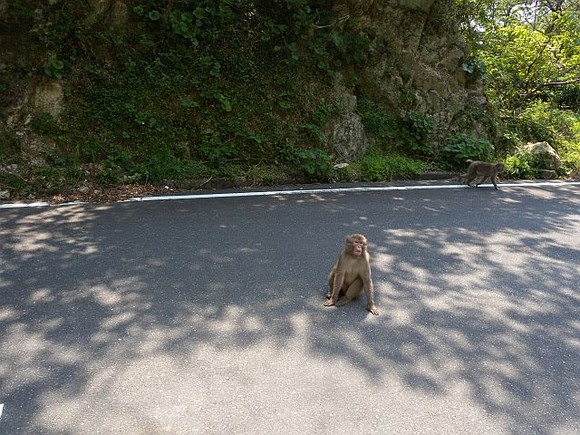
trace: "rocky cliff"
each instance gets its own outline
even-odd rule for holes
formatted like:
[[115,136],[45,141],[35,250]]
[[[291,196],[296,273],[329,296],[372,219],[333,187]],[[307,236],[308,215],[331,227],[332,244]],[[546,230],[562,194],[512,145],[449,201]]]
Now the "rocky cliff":
[[[262,82],[257,87],[271,86],[262,103],[275,93],[276,103],[262,109],[274,118],[268,120],[280,137],[293,129],[293,123],[321,129],[310,146],[326,148],[335,162],[355,160],[375,145],[405,151],[405,133],[421,148],[415,155],[434,155],[447,137],[459,132],[481,138],[489,138],[490,132],[486,122],[486,103],[480,79],[470,64],[469,54],[454,22],[452,0],[342,0],[333,2],[323,21],[311,24],[303,41],[329,31],[329,41],[347,31],[353,42],[351,46],[334,41],[345,61],[326,64],[326,74],[305,74],[301,79],[286,70],[287,80],[297,79],[296,83],[284,86],[291,91],[279,92],[283,80],[271,79],[284,71],[283,66],[255,71],[258,61],[253,61],[252,71]],[[223,120],[233,118],[237,100],[244,101],[238,90],[228,93],[227,83],[237,83],[234,77],[224,79],[227,59],[211,60],[211,47],[200,48],[199,42],[186,32],[189,22],[178,28],[173,20],[177,3],[163,1],[164,10],[146,10],[140,3],[127,0],[91,0],[71,14],[65,1],[53,0],[46,7],[45,2],[0,0],[0,84],[2,109],[0,121],[3,160],[8,161],[10,152],[16,151],[35,165],[40,165],[46,149],[58,148],[67,132],[87,127],[73,125],[83,107],[98,110],[85,100],[96,76],[103,83],[114,83],[115,67],[127,71],[126,58],[115,51],[123,39],[127,53],[134,53],[149,44],[153,54],[156,49],[154,38],[147,36],[148,28],[164,20],[172,23],[174,33],[187,37],[200,54],[190,57],[208,70],[208,80],[219,76],[221,81],[210,89],[205,80],[188,76],[191,89],[180,88],[182,95],[170,95],[163,105],[173,108],[178,100],[181,112],[189,110],[192,114],[187,123],[190,133],[180,124],[183,114],[165,113],[179,129],[179,134],[174,134],[171,152],[178,157],[210,159],[214,156],[205,145],[208,141],[220,150],[223,159],[236,152],[222,146],[236,147],[235,137],[241,137],[268,156],[279,156],[281,145],[275,144],[271,153],[264,144],[277,142],[256,121],[244,119],[243,109],[235,115],[245,123],[244,132],[223,133],[215,129]],[[249,34],[263,46],[265,39],[252,21],[263,2],[241,2],[234,11],[244,22],[245,41],[237,51],[248,51]],[[30,129],[39,114],[47,114],[55,120],[70,116],[56,134],[44,134],[51,128]],[[127,102],[132,118],[153,120],[156,107],[140,112],[133,102]],[[296,114],[306,110],[311,118],[317,116],[317,109],[326,105],[324,119],[307,124]],[[373,125],[360,107],[364,102],[367,115],[376,109],[387,115]],[[364,41],[364,56],[348,58],[349,50],[359,50],[355,41]],[[217,106],[224,118],[218,122],[204,119]],[[201,18],[183,13],[196,27],[190,27],[199,33]],[[287,44],[292,57],[301,55],[299,44]],[[245,74],[243,67],[228,66],[230,75]],[[127,131],[120,138],[141,140],[137,133]],[[306,135],[285,140],[303,145]],[[111,29],[117,29],[119,37],[102,36]],[[147,25],[140,24],[136,11],[147,19]],[[127,41],[137,41],[138,47],[126,47]],[[167,78],[163,72],[154,81]],[[110,112],[96,118],[115,116]],[[68,20],[66,25],[60,25],[58,20]],[[112,135],[99,133],[101,139]],[[70,148],[71,138],[65,141]]]
[[[360,70],[360,77],[354,89],[336,88],[339,95],[363,96],[379,103],[401,120],[410,114],[420,114],[433,121],[433,128],[429,138],[431,146],[438,147],[447,136],[461,132],[481,138],[490,138],[489,124],[485,114],[487,105],[481,80],[470,68],[470,59],[467,47],[457,30],[452,13],[453,2],[448,0],[393,0],[364,2],[344,1],[337,6],[338,15],[351,17],[357,21],[358,30],[370,35],[380,54],[376,63]],[[355,142],[362,143],[363,133],[352,135]],[[347,113],[355,104],[350,104],[346,109]],[[356,118],[356,109],[352,109],[352,116]],[[353,123],[352,118],[346,117],[347,122]],[[343,128],[340,122],[336,129]]]

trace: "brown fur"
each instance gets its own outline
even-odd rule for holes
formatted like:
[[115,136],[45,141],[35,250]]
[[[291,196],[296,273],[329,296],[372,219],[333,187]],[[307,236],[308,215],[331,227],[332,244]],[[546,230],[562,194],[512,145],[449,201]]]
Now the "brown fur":
[[329,289],[325,306],[341,306],[349,302],[358,296],[364,291],[367,297],[367,310],[375,315],[379,314],[374,302],[374,288],[371,275],[370,256],[367,250],[367,241],[366,237],[360,234],[354,234],[346,237],[345,246],[328,277],[328,281]]
[[476,188],[486,180],[486,179],[490,179],[496,190],[498,190],[497,182],[496,180],[498,172],[502,172],[504,169],[503,163],[491,163],[479,161],[468,160],[465,162],[470,163],[468,169],[466,176],[465,175],[467,185],[471,186],[471,182],[475,180],[479,176],[483,176],[480,182],[476,184]]

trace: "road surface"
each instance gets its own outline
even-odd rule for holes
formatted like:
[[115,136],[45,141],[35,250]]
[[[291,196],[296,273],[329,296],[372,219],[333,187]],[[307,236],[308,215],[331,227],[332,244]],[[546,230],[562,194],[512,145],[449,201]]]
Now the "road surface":
[[[5,434],[459,434],[580,434],[580,185],[560,184],[501,186],[500,192],[489,188],[438,188],[434,185],[422,190],[348,191],[259,196],[0,209],[0,433]],[[348,233],[363,232],[369,239],[379,317],[366,313],[364,296],[342,308],[323,307],[326,277]]]

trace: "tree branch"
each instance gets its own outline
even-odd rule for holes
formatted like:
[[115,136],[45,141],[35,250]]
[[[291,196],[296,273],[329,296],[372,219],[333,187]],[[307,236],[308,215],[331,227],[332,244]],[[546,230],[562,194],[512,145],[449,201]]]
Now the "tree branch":
[[573,84],[580,83],[580,78],[572,80],[566,81],[547,82],[539,85],[533,90],[536,91],[542,88],[549,87],[553,87],[564,86]]
[[525,93],[523,97],[523,101],[527,99],[531,96],[537,93],[544,88],[552,88],[580,83],[580,78],[572,80],[566,81],[547,82],[538,85],[533,89]]

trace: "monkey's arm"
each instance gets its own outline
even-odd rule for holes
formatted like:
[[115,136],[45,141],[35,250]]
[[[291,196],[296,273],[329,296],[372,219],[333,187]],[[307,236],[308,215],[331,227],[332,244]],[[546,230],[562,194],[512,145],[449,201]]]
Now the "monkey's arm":
[[330,306],[335,305],[336,301],[337,301],[344,278],[344,272],[341,270],[342,266],[339,261],[337,265],[336,270],[334,274],[334,279],[332,284],[332,288],[330,294],[330,296],[324,304],[326,306]]
[[378,315],[379,313],[374,301],[374,285],[372,279],[371,273],[370,262],[366,271],[365,276],[362,277],[364,290],[366,294],[367,298],[367,310],[374,315]]

